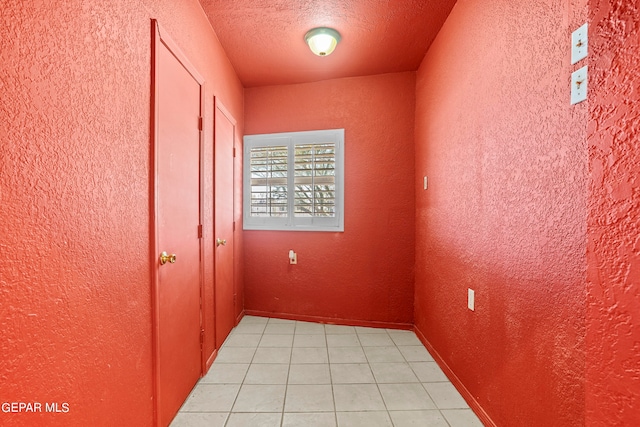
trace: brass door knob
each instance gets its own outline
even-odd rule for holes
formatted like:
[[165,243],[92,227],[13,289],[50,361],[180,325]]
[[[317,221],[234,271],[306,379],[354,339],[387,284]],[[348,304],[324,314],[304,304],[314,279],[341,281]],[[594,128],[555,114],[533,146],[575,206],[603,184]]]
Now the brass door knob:
[[175,263],[176,261],[176,255],[174,254],[168,255],[167,252],[163,251],[160,256],[160,264],[163,265],[167,263],[167,262],[171,263]]
[[227,241],[226,240],[226,239],[217,238],[216,242],[216,246],[226,246]]

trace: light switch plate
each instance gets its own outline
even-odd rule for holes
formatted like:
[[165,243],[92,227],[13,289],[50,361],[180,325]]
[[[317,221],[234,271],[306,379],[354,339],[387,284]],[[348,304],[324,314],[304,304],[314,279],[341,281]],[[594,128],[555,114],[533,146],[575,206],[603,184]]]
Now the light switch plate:
[[428,189],[428,178],[429,177],[425,176],[423,178],[423,189],[426,190]]
[[571,41],[572,45],[571,52],[571,63],[574,64],[588,56],[588,24],[584,23],[586,24],[583,25],[572,33]]
[[588,79],[587,70],[588,66],[585,66],[572,73],[571,78],[571,105],[576,104],[583,101],[587,99],[587,85]]
[[469,288],[468,291],[468,309],[472,311],[475,311],[475,291]]

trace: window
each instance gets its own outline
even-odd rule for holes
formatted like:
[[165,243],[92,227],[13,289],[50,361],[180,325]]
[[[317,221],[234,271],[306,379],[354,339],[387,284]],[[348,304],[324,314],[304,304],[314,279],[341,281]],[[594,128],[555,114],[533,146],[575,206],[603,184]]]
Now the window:
[[255,135],[244,136],[244,230],[344,231],[344,129]]

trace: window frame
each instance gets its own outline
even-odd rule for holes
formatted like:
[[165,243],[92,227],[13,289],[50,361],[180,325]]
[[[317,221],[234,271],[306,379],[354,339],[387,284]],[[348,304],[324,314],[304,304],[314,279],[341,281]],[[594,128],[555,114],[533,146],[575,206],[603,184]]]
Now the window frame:
[[[248,135],[244,135],[243,178],[243,230],[250,230],[344,232],[344,129],[322,130]],[[296,145],[323,144],[328,143],[335,143],[335,217],[311,217],[295,216],[294,209],[295,185],[295,149]],[[277,147],[286,146],[288,150],[287,175],[287,215],[282,217],[266,217],[251,216],[251,149],[269,146]]]

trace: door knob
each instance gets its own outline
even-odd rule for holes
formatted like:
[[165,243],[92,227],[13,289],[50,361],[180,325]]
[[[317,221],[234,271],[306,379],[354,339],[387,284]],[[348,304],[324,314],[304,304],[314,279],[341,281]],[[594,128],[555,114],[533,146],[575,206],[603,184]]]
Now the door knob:
[[216,246],[222,246],[220,245],[226,246],[227,241],[226,240],[226,239],[217,238],[216,241]]
[[175,263],[176,261],[176,255],[174,254],[168,255],[167,252],[163,251],[160,256],[160,264],[163,265],[167,263],[167,262],[171,263]]

